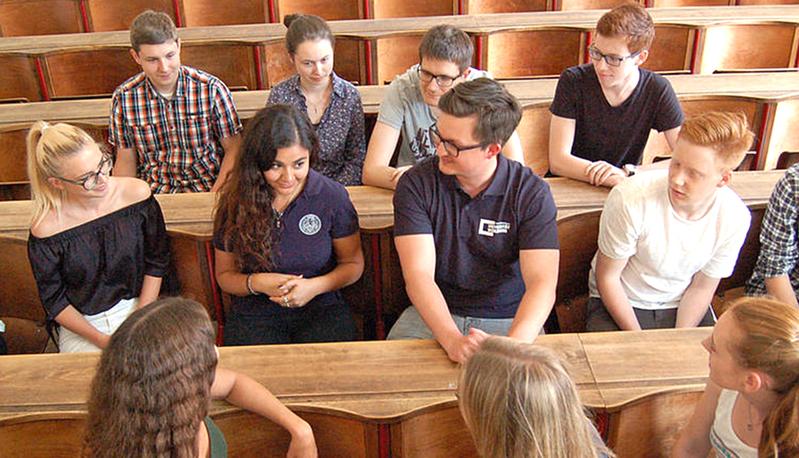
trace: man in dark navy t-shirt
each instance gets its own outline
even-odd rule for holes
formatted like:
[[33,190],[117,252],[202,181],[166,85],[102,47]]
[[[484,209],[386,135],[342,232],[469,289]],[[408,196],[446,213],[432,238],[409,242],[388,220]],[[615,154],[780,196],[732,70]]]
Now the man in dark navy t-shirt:
[[503,145],[514,131],[521,117],[519,103],[498,83],[485,77],[457,85],[439,100],[441,115],[429,131],[438,155],[414,166],[399,180],[394,197],[395,221],[395,242],[412,307],[405,310],[389,333],[389,339],[416,338],[436,338],[454,362],[463,362],[473,353],[488,334],[501,334],[529,341],[539,334],[554,302],[559,257],[555,206],[548,185],[528,168],[499,155]]

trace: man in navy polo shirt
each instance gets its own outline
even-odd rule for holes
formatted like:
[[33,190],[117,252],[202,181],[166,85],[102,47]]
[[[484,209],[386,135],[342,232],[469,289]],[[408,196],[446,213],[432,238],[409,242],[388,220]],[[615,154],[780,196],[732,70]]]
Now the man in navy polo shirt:
[[388,339],[419,338],[436,338],[453,361],[464,362],[489,334],[500,334],[531,341],[538,335],[554,303],[559,256],[555,206],[548,185],[528,168],[499,154],[521,119],[520,104],[498,83],[485,77],[457,85],[439,100],[440,117],[429,131],[438,155],[421,162],[404,174],[398,183],[394,198],[395,220],[395,241],[408,293],[413,305],[404,311],[389,333]]

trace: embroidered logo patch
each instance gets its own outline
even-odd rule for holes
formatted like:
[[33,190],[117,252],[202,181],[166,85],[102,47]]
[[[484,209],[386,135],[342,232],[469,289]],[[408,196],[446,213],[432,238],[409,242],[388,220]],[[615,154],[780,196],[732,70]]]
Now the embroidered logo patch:
[[320,219],[317,215],[313,214],[307,214],[301,218],[299,222],[299,228],[302,233],[306,235],[310,236],[314,235],[320,231],[322,224]]
[[487,219],[481,218],[479,222],[478,234],[492,237],[496,234],[503,234],[507,233],[510,228],[510,223],[506,222],[499,222]]

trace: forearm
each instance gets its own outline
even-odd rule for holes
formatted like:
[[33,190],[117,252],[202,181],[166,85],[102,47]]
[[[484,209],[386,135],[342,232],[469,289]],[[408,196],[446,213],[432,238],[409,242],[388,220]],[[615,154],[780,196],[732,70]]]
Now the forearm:
[[309,279],[316,283],[315,290],[320,294],[335,291],[355,283],[361,276],[363,272],[363,262],[340,262],[330,273]]
[[226,293],[238,296],[247,296],[252,294],[247,286],[247,279],[251,274],[250,285],[255,292],[261,294],[268,294],[267,290],[285,282],[285,274],[271,273],[260,273],[246,274],[234,271],[229,271],[217,274],[217,281],[221,289]]
[[461,338],[461,334],[450,314],[444,297],[436,283],[431,277],[408,275],[406,279],[406,290],[411,301],[439,343],[446,348],[453,340]]
[[363,184],[373,186],[389,189],[396,189],[396,182],[399,178],[398,173],[398,169],[393,167],[387,166],[373,165],[365,164],[363,170]]
[[599,275],[596,282],[600,293],[601,299],[609,313],[621,330],[640,330],[641,328],[636,316],[622,285],[619,277],[600,280]]
[[71,305],[69,305],[54,318],[58,324],[80,336],[100,348],[104,348],[107,344],[109,336],[101,332],[91,325],[80,312]]
[[523,296],[509,332],[509,336],[521,340],[529,342],[533,341],[540,332],[550,313],[554,304],[555,296],[554,291],[548,290],[544,288],[527,289]]
[[113,176],[120,176],[137,177],[137,163],[135,151],[131,149],[118,149],[113,169]]
[[235,164],[239,153],[239,144],[238,140],[234,139],[226,142],[225,152],[216,181],[211,191],[218,191],[227,179]]
[[558,176],[565,177],[585,182],[588,181],[586,170],[591,163],[591,161],[576,157],[568,153],[551,155],[550,160],[550,169],[552,173]]
[[689,287],[683,295],[678,308],[675,326],[677,328],[683,328],[696,327],[701,321],[704,316],[707,312],[712,300],[713,293],[715,289],[709,291],[702,289],[697,289]]
[[141,308],[149,304],[157,299],[159,295],[162,282],[162,278],[148,275],[145,275],[139,297],[137,307]]
[[774,277],[766,278],[764,281],[767,293],[780,301],[797,307],[799,304],[797,301],[796,294],[787,275],[782,275]]

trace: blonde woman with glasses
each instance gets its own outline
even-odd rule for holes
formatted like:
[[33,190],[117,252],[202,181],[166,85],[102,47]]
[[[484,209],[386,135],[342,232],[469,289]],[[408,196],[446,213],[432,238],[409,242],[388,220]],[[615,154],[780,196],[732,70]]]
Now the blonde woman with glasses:
[[586,415],[581,403],[575,386],[562,362],[551,350],[506,337],[492,336],[486,340],[465,365],[461,374],[459,388],[460,410],[474,439],[479,455],[484,458],[610,458],[615,456],[603,443],[598,433]]
[[58,342],[61,352],[96,351],[106,346],[111,334],[135,308],[143,306],[157,299],[168,262],[169,250],[162,213],[147,184],[134,178],[108,176],[114,162],[85,131],[67,124],[49,124],[40,120],[31,129],[28,136],[28,169],[34,208],[28,243],[29,259],[49,324],[59,325]]

